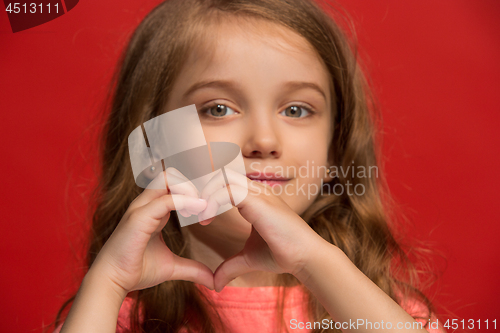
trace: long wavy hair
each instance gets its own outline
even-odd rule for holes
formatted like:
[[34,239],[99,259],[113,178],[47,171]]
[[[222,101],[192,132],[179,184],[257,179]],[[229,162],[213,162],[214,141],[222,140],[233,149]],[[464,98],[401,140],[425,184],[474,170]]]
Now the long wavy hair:
[[[359,168],[370,170],[376,167],[377,173],[362,177],[353,177],[352,173],[340,174],[325,186],[362,184],[365,191],[363,195],[348,195],[347,191],[340,195],[324,190],[301,216],[323,238],[341,249],[359,269],[398,304],[403,304],[405,299],[416,299],[426,306],[429,314],[435,311],[433,304],[424,294],[420,273],[397,238],[398,231],[393,212],[393,203],[385,182],[380,161],[380,112],[369,81],[358,56],[355,34],[349,15],[338,5],[310,0],[170,0],[161,3],[143,20],[135,31],[120,59],[110,89],[111,101],[100,139],[100,170],[98,185],[93,193],[92,218],[86,262],[87,268],[91,266],[99,252],[112,233],[132,201],[143,190],[135,184],[128,155],[127,138],[131,131],[146,121],[163,113],[172,87],[190,51],[199,42],[209,33],[207,27],[216,23],[224,15],[265,20],[284,26],[302,36],[313,46],[326,66],[332,81],[332,117],[334,131],[329,153],[329,162],[340,169]],[[134,292],[135,305],[131,311],[131,331],[176,332],[182,327],[205,332],[221,332],[223,325],[207,299],[193,283],[184,281],[166,281],[154,287]],[[190,248],[180,229],[176,216],[172,214],[162,234],[166,244],[177,255],[190,257]],[[283,306],[288,286],[297,285],[298,281],[291,275],[281,274],[276,282],[282,294],[277,301],[279,330],[286,326],[283,319]],[[332,319],[318,301],[304,287],[304,292],[309,295],[308,312],[311,320]],[[75,298],[76,293],[63,304],[56,317],[56,326],[60,323],[64,310]],[[336,331],[317,329],[313,332]]]

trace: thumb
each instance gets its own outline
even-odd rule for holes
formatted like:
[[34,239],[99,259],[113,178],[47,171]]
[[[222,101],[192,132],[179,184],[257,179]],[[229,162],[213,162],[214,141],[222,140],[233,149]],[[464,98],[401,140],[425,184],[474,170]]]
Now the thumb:
[[173,263],[174,267],[170,280],[179,280],[190,281],[196,283],[201,284],[212,290],[214,289],[214,276],[212,271],[205,265],[199,262],[194,260],[181,257],[174,254],[174,258]]
[[244,256],[243,252],[239,252],[226,260],[217,268],[214,274],[214,281],[215,291],[219,292],[231,281],[237,277],[250,272],[255,271],[248,263]]

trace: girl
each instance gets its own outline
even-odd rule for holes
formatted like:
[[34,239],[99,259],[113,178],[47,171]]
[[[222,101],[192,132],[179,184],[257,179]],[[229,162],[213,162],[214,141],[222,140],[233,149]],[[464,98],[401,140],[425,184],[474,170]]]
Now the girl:
[[[312,0],[170,0],[162,3],[148,15],[136,30],[120,63],[111,111],[103,136],[102,171],[88,257],[88,271],[77,294],[64,305],[55,321],[61,332],[287,332],[324,332],[343,331],[378,332],[383,329],[413,332],[438,331],[431,303],[418,289],[412,277],[415,270],[392,235],[385,207],[387,202],[378,170],[374,122],[370,112],[373,103],[355,54],[341,28]],[[211,214],[227,201],[211,180],[201,193],[173,194],[168,190],[141,189],[134,184],[126,140],[133,129],[160,114],[192,104],[196,105],[207,142],[233,142],[240,146],[248,177],[232,177],[227,186],[232,195],[238,195],[248,185],[248,195],[236,207],[216,217]],[[181,229],[173,209],[183,214],[198,214],[202,222]],[[63,326],[58,323],[62,310],[73,301]],[[169,169],[171,173],[184,177],[177,170]]]

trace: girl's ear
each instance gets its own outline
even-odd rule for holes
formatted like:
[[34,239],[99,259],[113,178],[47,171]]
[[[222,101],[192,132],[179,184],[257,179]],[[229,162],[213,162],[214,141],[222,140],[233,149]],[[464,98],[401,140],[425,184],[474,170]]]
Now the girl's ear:
[[336,167],[331,164],[327,164],[325,174],[323,178],[323,183],[327,183],[333,180],[335,176],[335,171]]
[[338,170],[332,157],[331,152],[329,152],[327,160],[327,162],[325,174],[323,178],[323,183],[327,183],[332,181],[335,177],[337,175],[336,170]]

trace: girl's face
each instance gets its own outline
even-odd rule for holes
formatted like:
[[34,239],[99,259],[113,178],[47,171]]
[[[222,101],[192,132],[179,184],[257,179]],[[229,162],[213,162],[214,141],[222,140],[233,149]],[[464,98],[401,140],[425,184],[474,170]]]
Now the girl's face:
[[[271,188],[273,193],[280,196],[298,215],[302,214],[320,193],[322,180],[329,181],[325,176],[325,167],[328,167],[327,154],[332,135],[332,124],[330,86],[329,74],[324,64],[308,42],[302,37],[291,30],[263,20],[234,18],[228,17],[224,22],[210,28],[210,40],[205,40],[203,45],[198,45],[188,59],[172,89],[166,109],[171,110],[192,104],[196,105],[207,142],[222,141],[238,144],[241,149],[247,174],[274,175],[291,179]],[[208,226],[203,228],[205,233],[210,227],[248,234],[250,226],[235,209],[220,215]],[[191,228],[199,228],[198,223]]]

